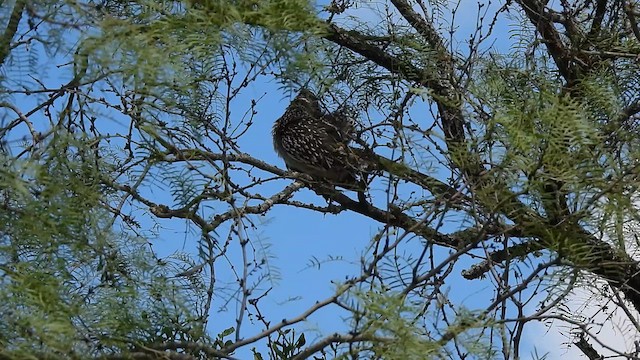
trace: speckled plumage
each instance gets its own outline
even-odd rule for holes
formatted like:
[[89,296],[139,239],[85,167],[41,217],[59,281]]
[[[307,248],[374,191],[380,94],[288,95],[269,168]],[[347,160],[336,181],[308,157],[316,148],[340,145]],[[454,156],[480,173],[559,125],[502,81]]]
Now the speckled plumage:
[[357,183],[356,176],[357,161],[352,154],[348,145],[354,135],[354,124],[351,118],[340,112],[329,114],[323,114],[318,98],[308,90],[302,89],[283,114],[274,124],[272,133],[273,137],[274,147],[279,156],[283,158],[288,168],[292,170],[304,173],[316,178],[322,178],[338,185],[353,185]]

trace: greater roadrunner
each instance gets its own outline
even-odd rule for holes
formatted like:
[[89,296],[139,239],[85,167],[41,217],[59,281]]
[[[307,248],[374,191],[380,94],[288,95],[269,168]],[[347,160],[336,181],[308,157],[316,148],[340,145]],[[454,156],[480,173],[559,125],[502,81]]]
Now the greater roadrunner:
[[315,178],[323,179],[335,185],[354,190],[363,189],[364,181],[358,179],[358,158],[353,152],[349,145],[355,134],[355,121],[343,111],[337,111],[333,113],[326,113],[322,111],[318,98],[310,91],[303,88],[287,108],[284,114],[275,121],[272,132],[274,147],[279,156],[283,158],[288,169],[307,174]]
[[[365,204],[366,200],[364,193],[372,175],[386,172],[398,178],[412,182],[430,191],[454,196],[458,195],[456,189],[432,177],[415,170],[398,160],[392,160],[376,153],[356,138],[354,117],[346,113],[344,109],[329,113],[322,111],[318,98],[307,89],[302,89],[283,114],[274,124],[272,132],[274,147],[279,156],[283,158],[288,169],[307,174],[316,179],[320,179],[347,189],[357,191],[360,202]],[[356,140],[360,147],[349,147],[351,140]]]

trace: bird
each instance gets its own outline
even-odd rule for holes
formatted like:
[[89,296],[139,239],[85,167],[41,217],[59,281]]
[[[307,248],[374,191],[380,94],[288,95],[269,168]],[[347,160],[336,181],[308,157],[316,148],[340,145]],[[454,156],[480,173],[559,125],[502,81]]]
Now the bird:
[[325,113],[322,109],[318,97],[308,89],[302,88],[287,108],[282,116],[275,121],[272,129],[273,143],[275,151],[284,161],[288,169],[309,175],[315,179],[321,179],[335,185],[354,190],[362,189],[362,181],[358,175],[358,160],[349,145],[356,135],[355,126],[355,121],[343,108],[332,113]]
[[[373,177],[385,173],[412,182],[429,190],[446,193],[452,196],[457,195],[457,191],[438,180],[411,168],[400,160],[393,160],[376,153],[357,136],[355,115],[349,114],[349,109],[343,107],[331,113],[324,112],[316,95],[306,88],[302,88],[286,109],[283,115],[275,121],[272,130],[274,150],[284,161],[288,169],[309,175],[316,180],[322,180],[343,188],[357,192],[359,202],[365,205],[368,201],[365,194]],[[349,146],[353,142],[357,142],[358,147]]]

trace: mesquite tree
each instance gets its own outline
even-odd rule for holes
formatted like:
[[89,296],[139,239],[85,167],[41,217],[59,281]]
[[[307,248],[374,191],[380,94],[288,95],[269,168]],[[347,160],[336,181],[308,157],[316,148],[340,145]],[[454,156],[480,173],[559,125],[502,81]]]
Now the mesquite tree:
[[[640,331],[640,264],[637,259],[639,145],[640,5],[630,0],[458,2],[410,0],[310,2],[306,0],[172,1],[33,1],[2,1],[0,116],[0,276],[0,358],[246,358],[302,359],[307,358],[518,358],[537,343],[526,339],[530,326],[548,322],[590,360],[610,353],[636,359],[634,340]],[[271,126],[300,89],[310,89],[319,97],[318,117],[348,116],[356,125],[349,152],[361,162],[357,192],[309,174],[286,170],[272,149]],[[334,218],[368,219],[368,237],[344,274],[330,281],[315,279],[311,270],[309,283],[332,293],[327,297],[310,299],[305,310],[289,310],[285,318],[274,314],[274,291],[304,296],[305,291],[291,287],[286,275],[273,282],[286,259],[271,251],[261,233],[270,230],[269,218],[292,222],[309,217],[345,245],[357,243],[350,229],[329,226]],[[326,249],[325,258],[309,258],[318,273],[333,265],[339,249]],[[321,317],[334,319],[335,329],[319,334],[306,325]],[[626,342],[614,344],[601,334],[615,323]],[[296,238],[301,249],[309,245],[291,228],[278,236]],[[173,239],[170,253],[159,239]]]

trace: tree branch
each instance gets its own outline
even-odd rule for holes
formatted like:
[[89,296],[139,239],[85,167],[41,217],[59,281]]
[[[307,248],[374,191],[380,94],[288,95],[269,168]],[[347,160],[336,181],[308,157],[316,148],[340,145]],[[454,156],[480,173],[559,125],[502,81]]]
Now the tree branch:
[[593,347],[585,338],[584,334],[580,333],[580,339],[576,342],[574,342],[574,345],[581,351],[591,360],[601,360],[605,358],[597,352]]
[[570,57],[551,19],[545,16],[544,4],[537,0],[515,0],[524,11],[530,21],[536,28],[544,41],[549,53],[552,57],[562,77],[569,83],[573,83],[575,79],[575,75],[570,66]]
[[26,3],[24,0],[16,0],[8,22],[7,27],[4,32],[0,40],[0,66],[2,66],[10,52],[11,41],[15,35],[23,13]]
[[336,343],[339,344],[352,343],[364,341],[385,342],[392,343],[394,339],[376,337],[372,336],[358,335],[346,335],[335,333],[324,338],[308,347],[290,359],[291,360],[300,360],[307,359],[317,352],[332,344]]

